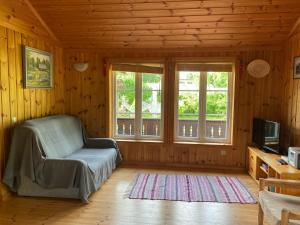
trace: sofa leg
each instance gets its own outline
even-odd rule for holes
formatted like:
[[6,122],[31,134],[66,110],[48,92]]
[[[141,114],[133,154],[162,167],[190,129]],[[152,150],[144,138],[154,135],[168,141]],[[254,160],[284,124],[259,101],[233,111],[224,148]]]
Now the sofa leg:
[[259,207],[258,211],[259,209],[258,214],[258,225],[263,225],[264,215],[263,211],[259,202],[258,207]]

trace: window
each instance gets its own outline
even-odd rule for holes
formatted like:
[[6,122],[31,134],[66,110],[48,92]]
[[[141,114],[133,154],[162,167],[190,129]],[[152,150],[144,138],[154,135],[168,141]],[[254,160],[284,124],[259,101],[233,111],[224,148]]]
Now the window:
[[231,140],[231,125],[233,82],[233,64],[229,63],[178,63],[176,66],[176,84],[175,107],[175,140],[180,141],[191,141],[207,143],[208,142],[218,142],[229,143]]
[[113,132],[115,138],[132,139],[162,139],[163,129],[163,92],[162,88],[163,78],[163,66],[159,64],[112,64],[113,76],[113,97],[114,101],[113,114]]

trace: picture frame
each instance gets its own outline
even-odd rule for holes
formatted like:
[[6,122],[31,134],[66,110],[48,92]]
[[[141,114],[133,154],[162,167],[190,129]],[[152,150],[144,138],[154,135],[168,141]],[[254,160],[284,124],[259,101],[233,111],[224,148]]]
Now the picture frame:
[[293,77],[295,79],[300,79],[300,56],[298,56],[294,58],[294,65],[293,69],[294,67],[293,72],[294,70]]
[[25,88],[48,89],[53,88],[53,56],[51,53],[24,45],[23,48],[23,78],[24,88]]

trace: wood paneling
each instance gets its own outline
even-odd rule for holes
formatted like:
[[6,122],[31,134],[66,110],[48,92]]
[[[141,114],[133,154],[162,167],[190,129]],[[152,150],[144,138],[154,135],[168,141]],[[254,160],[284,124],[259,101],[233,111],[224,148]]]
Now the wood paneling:
[[285,53],[284,60],[282,63],[284,67],[284,77],[282,90],[282,108],[281,112],[283,120],[282,127],[282,140],[286,149],[290,146],[300,146],[300,90],[300,79],[293,79],[293,73],[294,59],[296,56],[300,56],[300,28],[295,31],[295,35],[291,37],[288,41],[285,46]]
[[41,38],[53,41],[56,41],[51,33],[49,34],[49,29],[47,30],[45,25],[40,18],[37,18],[38,13],[36,15],[32,12],[33,8],[32,9],[28,7],[29,2],[26,0],[0,0],[0,25],[19,32],[23,34],[29,35],[36,38]]
[[[272,120],[280,120],[280,115],[279,110],[281,106],[280,90],[282,79],[283,81],[280,65],[282,58],[282,54],[280,50],[232,51],[223,51],[203,52],[191,50],[182,52],[173,50],[154,50],[145,50],[119,51],[115,50],[105,51],[91,51],[69,50],[65,51],[66,68],[65,79],[65,84],[66,108],[67,112],[81,117],[87,127],[88,133],[94,136],[105,136],[107,128],[107,89],[109,88],[103,62],[105,58],[134,58],[138,59],[147,58],[165,58],[168,63],[166,77],[167,77],[165,93],[167,101],[170,106],[167,106],[165,120],[165,138],[163,143],[143,142],[119,142],[125,161],[130,162],[151,163],[195,166],[210,167],[234,167],[245,168],[246,147],[251,141],[252,119],[254,116],[261,117]],[[172,62],[172,57],[236,57],[238,69],[236,76],[236,90],[233,138],[233,145],[216,145],[184,144],[172,143],[172,134],[173,115],[173,108],[171,102],[173,102],[173,96],[174,72],[170,66]],[[246,70],[246,65],[252,60],[258,58],[265,59],[271,64],[271,72],[266,78],[258,79],[249,76]],[[82,73],[75,72],[72,66],[74,62],[84,62],[82,61],[90,62],[90,67],[86,72]],[[226,151],[225,156],[220,155],[222,150]]]
[[[0,68],[0,180],[2,181],[4,171],[9,152],[12,129],[14,125],[11,118],[16,117],[18,123],[28,119],[45,116],[52,114],[64,113],[64,82],[63,49],[47,39],[44,38],[47,34],[23,1],[16,0],[4,2],[0,0]],[[43,50],[49,51],[53,54],[54,64],[54,89],[23,89],[22,50],[22,45],[26,45]],[[5,198],[6,194],[5,188],[0,181],[0,199]]]
[[66,47],[73,48],[165,48],[188,47],[220,47],[266,45],[276,45],[287,39],[290,31],[300,15],[300,2],[296,0],[262,0],[207,0],[201,1],[163,0],[116,0],[112,1],[92,0],[51,1],[29,0]]

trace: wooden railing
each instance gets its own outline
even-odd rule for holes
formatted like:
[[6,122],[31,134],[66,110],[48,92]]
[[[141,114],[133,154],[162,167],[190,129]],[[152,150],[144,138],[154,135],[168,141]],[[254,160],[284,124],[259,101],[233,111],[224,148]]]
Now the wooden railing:
[[[206,137],[213,138],[225,138],[226,132],[226,121],[220,120],[206,120],[206,126],[205,130],[206,134]],[[197,137],[198,127],[198,120],[179,120],[179,136],[184,137]],[[160,119],[143,119],[142,124],[142,135],[160,136]],[[134,135],[134,119],[117,118],[117,129],[119,135]]]

